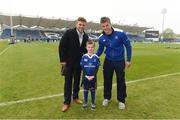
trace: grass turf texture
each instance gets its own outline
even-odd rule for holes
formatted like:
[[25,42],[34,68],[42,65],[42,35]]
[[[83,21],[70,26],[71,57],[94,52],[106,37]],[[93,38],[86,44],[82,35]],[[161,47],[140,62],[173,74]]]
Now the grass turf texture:
[[[112,92],[113,95],[109,107],[102,107],[103,93],[103,88],[97,89],[96,101],[97,107],[96,111],[92,112],[90,108],[86,111],[82,110],[81,106],[72,103],[71,107],[67,113],[60,112],[63,101],[63,96],[46,99],[27,102],[5,106],[0,106],[0,119],[15,118],[49,118],[58,119],[58,118],[65,119],[82,118],[99,119],[110,118],[116,119],[127,118],[131,119],[135,118],[150,119],[167,118],[165,119],[180,118],[180,74],[159,78],[150,79],[146,81],[131,83],[128,82],[139,79],[152,77],[167,74],[180,72],[180,45],[170,44],[170,48],[168,44],[152,43],[149,44],[139,43],[132,44],[133,50],[132,64],[131,68],[126,70],[127,91],[126,110],[122,111],[119,110],[116,98],[116,86],[114,86]],[[60,68],[58,54],[58,43],[35,42],[30,44],[20,43],[14,44],[0,56],[0,103],[38,97],[63,93],[64,78],[58,73]],[[98,73],[98,86],[102,86],[103,84],[102,65],[101,66]],[[0,53],[9,46],[7,42],[0,42]],[[101,55],[101,64],[103,65],[104,55]],[[114,74],[113,83],[116,83],[116,78]],[[84,98],[82,92],[80,92],[80,98]]]

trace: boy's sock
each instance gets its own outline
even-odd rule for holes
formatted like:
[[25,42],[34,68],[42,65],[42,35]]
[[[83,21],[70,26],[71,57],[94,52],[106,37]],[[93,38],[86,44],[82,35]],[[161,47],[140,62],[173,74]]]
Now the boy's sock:
[[84,89],[84,104],[87,104],[88,102],[88,90]]
[[91,103],[94,104],[95,104],[95,89],[93,87],[91,90]]

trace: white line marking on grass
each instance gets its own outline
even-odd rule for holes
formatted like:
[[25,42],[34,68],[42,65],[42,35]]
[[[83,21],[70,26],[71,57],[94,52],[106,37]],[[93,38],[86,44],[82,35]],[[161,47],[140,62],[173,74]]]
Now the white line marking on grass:
[[47,96],[37,97],[26,99],[24,99],[16,101],[12,101],[8,102],[0,103],[0,106],[5,106],[19,103],[23,103],[33,101],[46,99],[56,97],[63,96],[63,93],[61,93],[59,94],[51,95]]
[[[20,103],[30,102],[31,101],[42,100],[50,98],[58,97],[63,96],[63,93],[59,93],[61,94],[48,95],[48,96],[37,97],[26,99],[19,100],[15,101],[6,102],[0,103],[0,107],[5,106],[7,106]],[[133,80],[126,82],[127,84],[139,82],[148,80],[153,79],[165,77],[176,75],[179,75],[180,73],[180,72],[176,72],[178,73],[174,73],[162,75],[151,77],[141,79]],[[99,89],[103,88],[103,86],[98,86],[100,87],[96,87]],[[114,87],[116,84],[113,84]],[[81,93],[83,90],[80,90]]]
[[9,46],[6,48],[1,52],[0,51],[0,56],[8,50],[11,46],[12,45]]
[[134,80],[132,80],[125,83],[129,84],[127,83],[132,83],[142,81],[146,81],[147,80],[159,78],[171,76],[175,75],[179,75],[180,73],[180,72],[178,72],[176,73],[166,74],[152,77],[145,78]]

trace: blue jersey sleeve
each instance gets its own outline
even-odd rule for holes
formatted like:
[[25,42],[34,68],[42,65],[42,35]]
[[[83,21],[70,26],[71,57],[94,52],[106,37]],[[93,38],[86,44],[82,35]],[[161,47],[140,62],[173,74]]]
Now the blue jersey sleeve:
[[98,43],[99,43],[98,51],[97,49],[96,55],[99,56],[101,55],[104,50],[104,46],[102,42],[101,43],[100,38]]
[[100,64],[100,60],[98,56],[97,58],[97,66],[98,68]]
[[99,68],[100,62],[100,60],[98,56],[96,56],[96,62],[97,60],[96,65],[94,73],[94,77],[97,73]]
[[84,56],[82,56],[80,63],[80,64],[83,68],[84,64]]
[[131,60],[132,49],[130,41],[126,34],[124,32],[123,37],[123,43],[126,49],[127,59],[128,62],[132,61]]

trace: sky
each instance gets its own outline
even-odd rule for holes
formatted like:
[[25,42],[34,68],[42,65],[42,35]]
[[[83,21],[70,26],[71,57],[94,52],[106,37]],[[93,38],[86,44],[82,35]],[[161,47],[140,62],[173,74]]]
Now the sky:
[[171,28],[175,33],[180,34],[180,0],[0,0],[0,13],[3,14],[24,15],[25,16],[39,17],[58,18],[74,20],[81,16],[85,17],[89,21],[99,22],[100,18],[104,16],[110,17],[112,23],[117,23],[123,25],[136,25],[144,27],[149,27],[162,32],[163,22],[163,18],[162,9],[166,8],[167,12],[164,15],[164,30],[167,28]]

